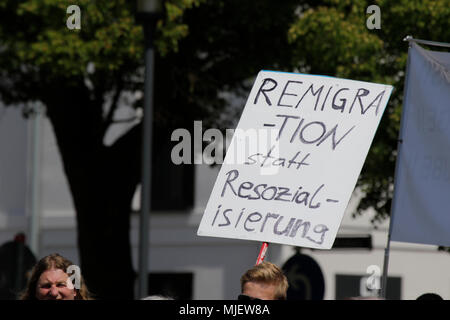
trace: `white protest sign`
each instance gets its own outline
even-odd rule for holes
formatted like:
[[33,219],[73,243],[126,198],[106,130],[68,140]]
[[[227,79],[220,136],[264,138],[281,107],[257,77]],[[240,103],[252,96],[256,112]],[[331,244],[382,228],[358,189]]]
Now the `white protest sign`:
[[353,191],[370,146],[392,90],[392,86],[322,76],[268,71],[261,71],[257,76],[214,186],[197,233],[200,236],[208,236],[261,241],[322,249],[331,249],[345,210]]

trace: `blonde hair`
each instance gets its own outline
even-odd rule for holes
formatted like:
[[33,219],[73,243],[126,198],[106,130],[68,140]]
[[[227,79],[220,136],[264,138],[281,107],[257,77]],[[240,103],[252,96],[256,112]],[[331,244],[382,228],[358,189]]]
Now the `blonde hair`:
[[282,270],[274,264],[269,262],[262,262],[247,271],[240,279],[242,293],[246,283],[251,282],[269,284],[276,285],[275,299],[280,300],[286,300],[288,285],[288,281]]
[[[19,299],[22,300],[37,300],[36,295],[36,289],[38,281],[42,273],[48,270],[55,269],[60,269],[66,272],[69,266],[74,265],[71,261],[56,253],[47,256],[41,259],[32,269],[30,278],[28,282],[27,286],[24,291],[20,294]],[[76,293],[75,300],[92,300],[91,294],[88,289],[82,276],[81,276],[79,289],[75,288]]]

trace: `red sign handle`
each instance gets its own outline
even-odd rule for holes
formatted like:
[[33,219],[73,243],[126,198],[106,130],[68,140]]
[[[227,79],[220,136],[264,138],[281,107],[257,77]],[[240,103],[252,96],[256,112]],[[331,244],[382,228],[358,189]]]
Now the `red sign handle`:
[[261,246],[260,250],[256,263],[256,265],[258,265],[263,262],[266,255],[266,252],[269,244],[267,242],[263,242]]

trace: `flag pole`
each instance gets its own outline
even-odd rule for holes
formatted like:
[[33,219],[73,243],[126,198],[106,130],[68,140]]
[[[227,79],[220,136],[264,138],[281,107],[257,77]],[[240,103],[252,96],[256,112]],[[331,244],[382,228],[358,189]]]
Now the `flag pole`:
[[445,47],[450,48],[450,43],[439,42],[426,40],[418,39],[416,39],[411,36],[407,36],[403,41],[414,42],[427,45]]
[[[394,177],[394,192],[390,210],[390,219],[387,240],[387,244],[385,250],[383,266],[383,272],[382,276],[380,297],[386,299],[386,294],[387,280],[389,261],[390,253],[390,249],[391,235],[393,223],[395,202],[396,201],[395,192],[397,185],[397,177],[401,154],[400,150],[403,142],[403,136],[404,116],[405,112],[402,111],[399,135],[397,143],[397,156]],[[407,95],[408,84],[408,80],[410,61],[410,54],[411,42],[416,40],[412,36],[408,36],[403,39],[403,41],[408,41],[408,54],[406,68],[404,88],[403,97],[403,106],[405,106],[405,102]]]

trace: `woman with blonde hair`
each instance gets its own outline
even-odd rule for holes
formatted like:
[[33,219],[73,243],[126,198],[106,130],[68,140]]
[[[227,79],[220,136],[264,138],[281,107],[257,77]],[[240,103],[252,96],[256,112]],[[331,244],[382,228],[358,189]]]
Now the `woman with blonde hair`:
[[[54,253],[43,258],[33,267],[27,287],[20,296],[20,300],[90,300],[92,299],[87,287],[78,267],[69,260],[58,254]],[[73,270],[75,273],[75,286],[69,274]]]

